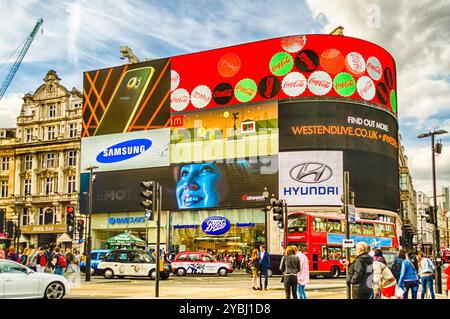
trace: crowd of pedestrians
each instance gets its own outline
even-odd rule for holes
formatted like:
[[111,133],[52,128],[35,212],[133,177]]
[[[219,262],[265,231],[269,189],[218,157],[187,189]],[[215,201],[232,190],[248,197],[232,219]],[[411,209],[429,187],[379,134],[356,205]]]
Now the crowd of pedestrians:
[[76,249],[67,248],[65,252],[58,246],[51,244],[44,247],[39,247],[37,248],[33,245],[23,249],[23,251],[18,251],[12,246],[6,249],[0,246],[0,259],[8,259],[19,263],[37,272],[46,272],[60,275],[64,275],[65,272],[80,272],[80,263],[86,258]]

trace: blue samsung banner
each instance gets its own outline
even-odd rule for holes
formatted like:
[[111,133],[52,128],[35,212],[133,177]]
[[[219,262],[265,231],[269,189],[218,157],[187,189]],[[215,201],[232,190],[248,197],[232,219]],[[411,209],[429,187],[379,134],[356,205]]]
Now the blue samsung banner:
[[[359,242],[365,242],[366,244],[372,248],[389,247],[393,246],[392,245],[392,238],[374,237],[368,236],[354,235],[350,235],[350,239],[354,240],[355,244]],[[344,239],[345,239],[345,235],[341,234],[328,234],[327,237],[327,243],[330,244],[342,244]]]

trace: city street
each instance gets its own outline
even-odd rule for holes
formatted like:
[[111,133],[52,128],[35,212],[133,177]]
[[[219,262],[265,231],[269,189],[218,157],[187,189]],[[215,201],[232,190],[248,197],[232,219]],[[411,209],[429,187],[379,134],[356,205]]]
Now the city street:
[[[281,277],[277,276],[269,278],[269,290],[256,291],[251,288],[251,277],[241,272],[237,272],[224,277],[208,275],[198,276],[189,276],[184,277],[172,276],[167,280],[160,281],[160,298],[177,299],[281,299],[285,297],[283,285],[280,281]],[[67,299],[80,299],[93,298],[102,299],[106,298],[119,299],[125,298],[140,299],[154,298],[155,292],[155,281],[144,278],[129,278],[108,280],[100,276],[93,276],[91,282],[85,282],[83,277],[79,280],[79,275],[71,274],[68,278],[72,283],[72,289]],[[343,277],[338,279],[329,279],[323,278],[311,279],[310,283],[306,288],[307,298],[312,299],[346,299],[345,279]],[[437,299],[445,299],[445,295],[440,295]]]

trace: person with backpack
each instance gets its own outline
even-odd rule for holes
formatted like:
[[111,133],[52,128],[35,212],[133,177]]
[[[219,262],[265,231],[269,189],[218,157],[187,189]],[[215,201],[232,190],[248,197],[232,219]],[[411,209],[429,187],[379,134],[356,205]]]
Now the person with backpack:
[[410,289],[412,294],[412,299],[417,299],[417,295],[419,284],[419,279],[413,264],[409,258],[407,258],[405,250],[401,249],[399,253],[399,256],[402,261],[402,264],[400,276],[398,283],[399,287],[404,291],[403,295],[403,299],[408,299],[408,293]]
[[373,273],[373,258],[369,254],[367,250],[367,244],[364,242],[358,242],[356,245],[356,254],[357,256],[353,266],[352,267],[352,274],[349,279],[352,289],[352,293],[353,299],[370,299],[373,293],[372,288],[368,286],[369,280]]
[[26,266],[28,267],[32,270],[36,272],[37,270],[37,259],[38,253],[37,249],[34,248],[34,246],[30,246],[30,252],[26,261],[25,267]]
[[53,273],[55,274],[64,276],[64,271],[67,266],[67,262],[65,257],[64,255],[60,253],[60,248],[56,246],[55,251],[51,263],[53,267]]
[[67,247],[65,256],[67,261],[67,266],[65,270],[68,273],[70,268],[70,272],[74,272],[73,264],[74,260],[74,256],[70,248],[68,248]]
[[37,259],[37,272],[42,273],[44,273],[47,265],[47,260],[46,255],[43,249],[40,247],[38,252]]
[[387,266],[384,258],[383,258],[381,249],[377,249],[375,252],[373,264],[373,270],[372,287],[373,291],[374,299],[378,299],[382,298],[385,299],[389,299],[395,296],[395,290],[397,282],[391,271]]
[[421,280],[422,291],[421,294],[421,299],[424,299],[426,291],[428,286],[432,299],[435,299],[434,286],[434,273],[435,267],[433,263],[430,258],[429,258],[421,251],[418,255],[419,269],[419,273]]
[[390,269],[393,275],[397,282],[399,281],[401,270],[402,260],[398,255],[395,259],[393,264]]

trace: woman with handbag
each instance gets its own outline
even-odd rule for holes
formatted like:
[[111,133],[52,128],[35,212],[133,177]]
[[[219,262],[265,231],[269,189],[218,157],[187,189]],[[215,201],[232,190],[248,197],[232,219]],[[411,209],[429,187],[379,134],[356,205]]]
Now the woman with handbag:
[[427,285],[431,295],[431,299],[435,299],[434,286],[434,271],[435,267],[433,263],[430,258],[428,258],[422,251],[418,253],[419,273],[421,280],[422,290],[421,295],[421,299],[425,299],[425,294],[427,290]]
[[259,285],[259,275],[258,277],[259,266],[258,249],[254,249],[252,253],[250,261],[248,262],[248,266],[251,270],[252,274],[252,286],[253,290],[261,290],[261,288]]
[[390,299],[395,297],[395,293],[397,281],[391,271],[386,264],[384,259],[382,255],[382,251],[378,248],[375,252],[375,255],[373,265],[373,280],[372,284],[373,289],[374,299]]
[[[405,250],[401,249],[399,253],[399,256],[402,261],[401,267],[401,271],[398,285],[404,292],[403,299],[408,299],[409,290],[411,290],[412,295],[412,299],[417,299],[417,296],[419,284],[419,279],[414,266],[410,259],[407,258]],[[408,257],[412,256],[412,253],[408,253]]]

